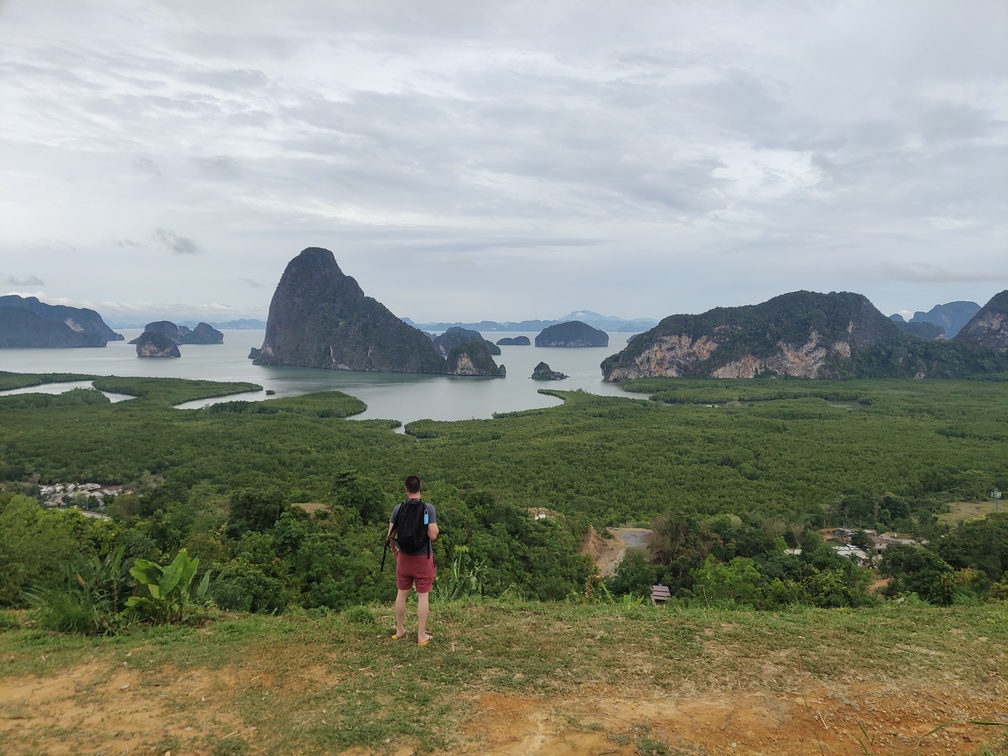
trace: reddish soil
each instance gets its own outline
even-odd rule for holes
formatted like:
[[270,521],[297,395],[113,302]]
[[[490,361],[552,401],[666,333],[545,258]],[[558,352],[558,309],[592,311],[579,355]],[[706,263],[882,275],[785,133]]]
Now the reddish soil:
[[[812,679],[789,687],[800,692],[782,692],[771,678],[742,680],[729,689],[643,691],[631,684],[625,689],[579,690],[576,697],[547,698],[490,692],[472,694],[473,714],[457,733],[455,753],[520,755],[535,754],[621,754],[660,753],[689,754],[1007,754],[1005,732],[973,725],[955,723],[930,735],[926,733],[944,723],[998,719],[1008,724],[1008,691],[908,688],[849,677],[830,682]],[[309,670],[286,684],[248,668],[231,670],[159,671],[153,688],[148,673],[126,667],[111,675],[104,664],[81,665],[50,678],[6,678],[0,691],[0,750],[12,754],[74,754],[78,753],[163,754],[174,752],[157,743],[172,743],[176,753],[210,753],[200,749],[209,734],[219,747],[233,738],[244,752],[258,753],[256,729],[244,726],[229,709],[230,689],[251,686],[273,696],[297,695],[306,687],[333,685],[323,669]],[[172,702],[200,700],[198,719],[180,725]],[[992,713],[992,696],[1003,703],[1001,714]],[[395,753],[410,754],[411,748],[399,748]],[[362,748],[348,753],[372,753]]]

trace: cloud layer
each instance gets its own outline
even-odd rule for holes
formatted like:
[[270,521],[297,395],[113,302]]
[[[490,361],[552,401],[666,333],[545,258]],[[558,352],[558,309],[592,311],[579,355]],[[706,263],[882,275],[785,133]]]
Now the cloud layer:
[[655,3],[635,2],[294,2],[245,6],[219,0],[130,4],[12,0],[0,6],[0,102],[0,152],[5,178],[0,187],[0,276],[11,285],[45,286],[48,296],[83,303],[185,302],[192,308],[263,317],[285,264],[306,245],[331,248],[342,270],[396,313],[419,321],[555,317],[580,307],[634,318],[758,302],[792,289],[859,291],[888,314],[966,298],[982,303],[1008,286],[1008,81],[1008,5],[1000,2]]

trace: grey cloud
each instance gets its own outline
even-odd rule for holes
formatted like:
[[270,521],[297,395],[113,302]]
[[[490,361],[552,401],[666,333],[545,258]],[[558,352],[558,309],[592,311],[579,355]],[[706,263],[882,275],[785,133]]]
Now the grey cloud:
[[63,88],[69,86],[79,90],[97,89],[97,85],[76,73],[76,69],[66,67],[58,60],[64,56],[58,51],[52,49],[52,55],[33,63],[7,61],[0,64],[0,72],[5,82],[5,86],[16,86],[25,90],[38,92],[51,84]]
[[172,231],[161,228],[156,228],[152,234],[153,238],[167,246],[173,254],[180,254],[193,255],[201,252],[199,245],[191,239],[179,235]]
[[[265,59],[286,60],[297,54],[303,47],[299,38],[277,34],[263,34],[252,31],[244,32],[209,32],[190,28],[178,41],[179,45],[190,54],[199,57],[205,56],[207,50],[213,50],[216,56],[242,61],[260,62]],[[247,72],[236,69],[240,73],[248,76]]]
[[230,180],[242,178],[242,170],[239,163],[235,158],[228,156],[218,156],[211,158],[194,158],[193,162],[201,173],[208,178],[219,180]]
[[144,246],[142,243],[128,239],[114,239],[112,243],[117,247],[126,248],[126,247],[133,248],[140,248]]
[[37,276],[31,275],[21,278],[12,275],[5,278],[5,283],[14,286],[44,286],[45,282]]
[[132,165],[135,171],[141,174],[149,176],[156,179],[162,178],[162,173],[156,162],[150,158],[145,156],[139,156],[133,160]]
[[404,240],[398,247],[419,252],[469,252],[499,249],[545,249],[563,247],[587,247],[601,245],[606,240],[594,239],[551,237],[499,238],[480,236],[482,237],[459,239],[443,239],[423,241]]
[[183,72],[180,77],[184,81],[199,85],[227,91],[239,91],[263,88],[269,85],[269,79],[262,71],[247,69],[219,70],[205,69],[195,71]]
[[921,263],[901,264],[882,264],[880,271],[880,277],[891,280],[910,282],[933,283],[961,282],[972,283],[992,281],[1008,281],[1008,274],[990,270],[986,271],[963,269],[948,269],[934,265]]
[[248,286],[252,288],[257,289],[267,288],[266,285],[252,279],[244,277],[239,277],[239,280],[244,283]]

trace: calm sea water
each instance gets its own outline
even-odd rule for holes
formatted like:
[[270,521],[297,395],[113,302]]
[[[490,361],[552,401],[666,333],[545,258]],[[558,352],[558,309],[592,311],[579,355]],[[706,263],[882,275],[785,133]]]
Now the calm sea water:
[[[220,381],[247,381],[263,386],[263,391],[216,400],[267,400],[266,390],[273,390],[278,397],[335,389],[359,398],[369,406],[357,419],[394,419],[406,423],[417,419],[456,420],[489,418],[494,414],[557,405],[561,400],[537,393],[545,387],[567,390],[580,389],[600,395],[629,396],[616,385],[602,381],[600,364],[606,357],[622,350],[631,334],[611,333],[609,348],[549,348],[501,346],[502,354],[493,359],[507,368],[507,378],[472,378],[381,373],[367,373],[253,365],[248,355],[251,348],[262,346],[264,331],[224,331],[224,345],[182,345],[180,359],[140,359],[128,341],[141,334],[139,330],[122,330],[125,342],[113,342],[102,348],[48,349],[0,349],[0,370],[23,373],[63,372],[102,375],[171,377]],[[552,382],[531,381],[530,376],[540,360],[570,378]],[[482,334],[489,340],[525,335],[533,342],[537,333],[489,332]],[[194,409],[213,402],[202,400],[181,406]]]

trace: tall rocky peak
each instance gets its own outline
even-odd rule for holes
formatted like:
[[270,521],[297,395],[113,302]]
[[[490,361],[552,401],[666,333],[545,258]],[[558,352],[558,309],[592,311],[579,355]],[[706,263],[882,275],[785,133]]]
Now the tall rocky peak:
[[970,319],[968,323],[957,333],[956,340],[986,347],[1001,353],[1008,352],[1008,289],[996,295]]
[[[320,248],[307,248],[289,263],[280,280],[270,305],[263,347],[250,355],[258,365],[284,365],[343,370],[442,374],[456,371],[450,369],[429,336],[399,319],[381,303],[365,295],[355,280],[341,272],[331,251]],[[469,371],[469,361],[463,359],[461,371]],[[495,364],[492,372],[479,374],[500,374]],[[484,360],[478,359],[473,363],[483,365]]]

